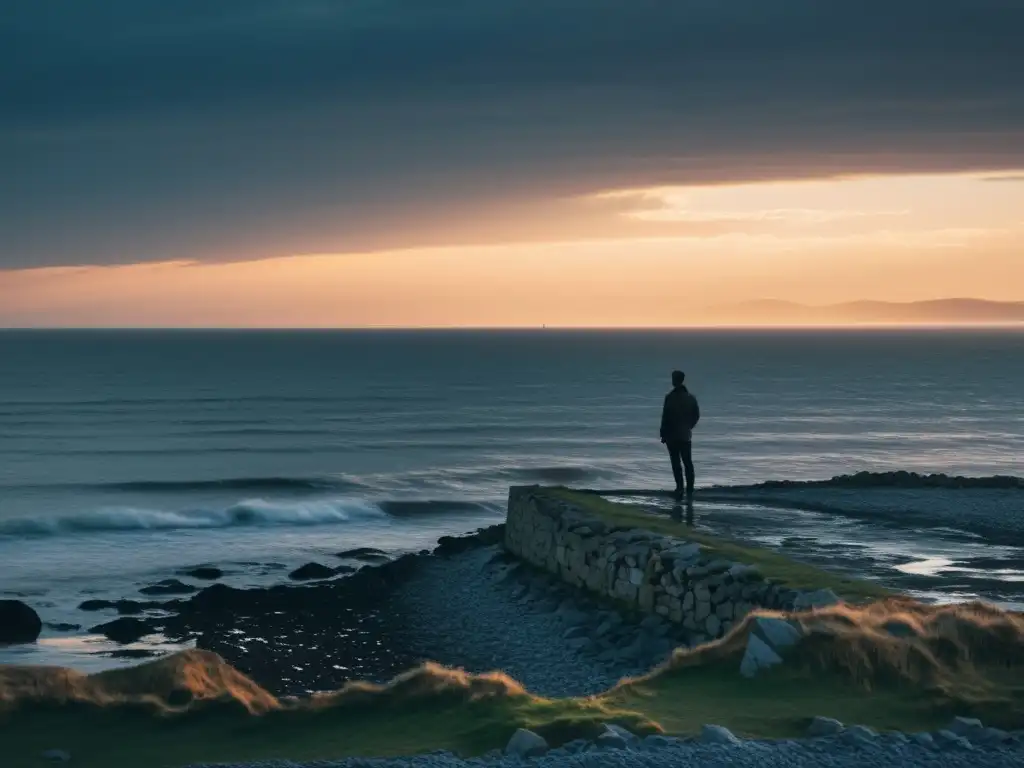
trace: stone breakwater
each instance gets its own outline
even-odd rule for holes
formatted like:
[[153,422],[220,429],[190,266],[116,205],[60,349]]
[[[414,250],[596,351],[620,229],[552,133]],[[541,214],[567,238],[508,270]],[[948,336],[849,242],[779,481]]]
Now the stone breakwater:
[[754,609],[797,610],[827,606],[839,601],[830,590],[803,592],[773,583],[754,567],[709,555],[700,544],[642,529],[617,527],[566,501],[557,498],[536,487],[514,487],[510,490],[504,544],[510,553],[561,578],[570,585],[587,590],[630,609],[660,616],[687,631],[691,644],[718,639]]

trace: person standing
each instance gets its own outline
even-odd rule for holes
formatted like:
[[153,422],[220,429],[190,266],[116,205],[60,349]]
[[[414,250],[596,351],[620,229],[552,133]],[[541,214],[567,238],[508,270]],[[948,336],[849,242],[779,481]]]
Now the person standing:
[[677,499],[681,499],[684,493],[690,495],[694,492],[695,472],[692,457],[692,431],[700,419],[700,410],[696,397],[690,393],[684,384],[686,374],[676,369],[671,375],[673,388],[665,397],[661,421],[660,438],[667,448],[676,485],[675,494]]

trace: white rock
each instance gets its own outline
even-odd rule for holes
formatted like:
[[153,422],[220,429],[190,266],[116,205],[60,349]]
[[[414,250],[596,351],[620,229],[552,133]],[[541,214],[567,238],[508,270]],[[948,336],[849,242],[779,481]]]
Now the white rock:
[[767,643],[775,650],[780,650],[793,646],[802,639],[801,631],[784,619],[772,617],[759,616],[754,619],[754,628]]
[[967,739],[948,730],[940,730],[934,736],[937,743],[946,748],[955,747],[966,750],[974,749],[972,743]]
[[725,727],[714,725],[704,725],[701,734],[700,739],[702,743],[737,745],[743,742]]
[[839,721],[835,719],[826,717],[817,716],[813,718],[806,735],[813,738],[836,735],[844,730],[844,725]]
[[838,596],[830,589],[823,589],[812,592],[799,594],[794,602],[794,609],[799,610],[818,609],[835,605],[841,602]]
[[542,755],[549,750],[549,746],[545,739],[530,730],[519,728],[509,741],[505,749],[505,755],[515,755],[521,757],[529,757]]
[[981,732],[985,728],[979,719],[963,717],[956,717],[945,729],[959,736],[969,738],[973,735]]
[[775,651],[756,635],[751,633],[748,638],[745,654],[741,662],[740,671],[743,676],[750,678],[755,676],[760,670],[768,668],[782,662],[781,658]]
[[878,734],[871,728],[861,725],[854,725],[844,731],[842,737],[846,742],[854,745],[861,744],[866,745],[878,741]]
[[613,724],[605,724],[605,732],[614,734],[624,739],[625,741],[630,742],[637,741],[638,737],[627,729],[623,727]]

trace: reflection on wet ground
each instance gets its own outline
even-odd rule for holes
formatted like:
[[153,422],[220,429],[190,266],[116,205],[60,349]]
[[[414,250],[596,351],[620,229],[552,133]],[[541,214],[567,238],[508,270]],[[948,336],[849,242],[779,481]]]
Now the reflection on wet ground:
[[1024,547],[993,544],[980,535],[951,528],[920,528],[900,525],[888,520],[878,522],[832,514],[748,503],[695,502],[692,506],[676,504],[670,500],[650,497],[610,496],[610,500],[637,504],[679,521],[682,529],[688,524],[713,534],[724,535],[770,547],[808,563],[840,570],[862,578],[877,580],[927,601],[948,602],[983,599],[1013,610],[1024,610]]

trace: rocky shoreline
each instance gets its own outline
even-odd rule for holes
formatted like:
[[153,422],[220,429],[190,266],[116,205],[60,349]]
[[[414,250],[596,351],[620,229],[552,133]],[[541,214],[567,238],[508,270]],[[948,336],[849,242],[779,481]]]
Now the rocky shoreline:
[[[472,672],[504,671],[537,695],[556,697],[594,694],[607,689],[622,677],[641,674],[665,660],[673,648],[692,646],[705,639],[662,617],[626,611],[613,602],[572,588],[554,575],[509,556],[502,545],[506,526],[498,525],[461,537],[443,537],[434,550],[407,554],[388,561],[381,552],[356,553],[369,561],[351,573],[346,570],[322,579],[244,590],[216,583],[184,593],[167,579],[157,584],[171,599],[147,600],[86,601],[79,607],[85,615],[111,617],[90,627],[90,631],[127,645],[156,632],[173,642],[212,651],[275,695],[300,695],[336,689],[352,680],[384,682],[427,659]],[[113,653],[135,659],[154,654],[149,651],[127,648]]]

